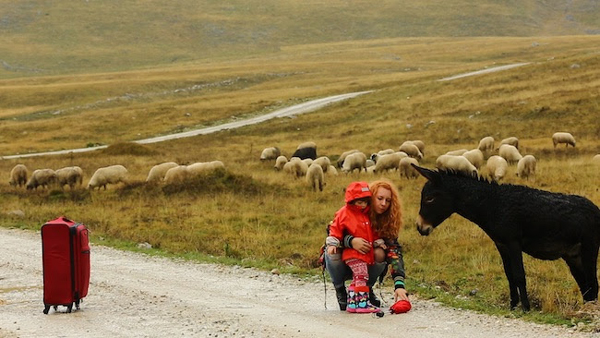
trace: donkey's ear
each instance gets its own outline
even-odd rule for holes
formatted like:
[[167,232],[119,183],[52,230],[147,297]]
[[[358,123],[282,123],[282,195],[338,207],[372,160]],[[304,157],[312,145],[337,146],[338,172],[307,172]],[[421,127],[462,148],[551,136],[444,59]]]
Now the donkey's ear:
[[435,171],[422,167],[418,166],[414,164],[411,164],[420,174],[433,183],[439,183],[441,179],[441,177],[439,173]]

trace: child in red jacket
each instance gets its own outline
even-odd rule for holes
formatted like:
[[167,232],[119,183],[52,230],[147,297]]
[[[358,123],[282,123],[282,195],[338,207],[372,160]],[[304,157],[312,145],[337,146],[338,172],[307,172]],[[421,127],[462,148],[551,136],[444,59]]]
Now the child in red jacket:
[[340,247],[344,236],[349,235],[363,238],[372,243],[372,249],[367,253],[363,253],[351,248],[344,248],[342,252],[342,258],[352,271],[353,279],[347,294],[347,312],[367,313],[380,312],[379,308],[371,304],[369,300],[368,273],[368,264],[374,264],[374,248],[384,249],[384,241],[377,238],[371,226],[369,215],[369,206],[371,199],[371,194],[367,182],[353,182],[346,188],[345,197],[346,205],[337,211],[329,229],[329,235],[326,240],[328,254],[335,254]]

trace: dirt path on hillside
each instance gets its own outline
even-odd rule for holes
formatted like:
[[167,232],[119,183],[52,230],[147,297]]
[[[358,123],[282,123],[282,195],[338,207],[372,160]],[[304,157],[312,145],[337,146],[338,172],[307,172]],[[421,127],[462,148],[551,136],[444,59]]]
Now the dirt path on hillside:
[[[382,319],[366,314],[350,314],[338,311],[333,288],[327,282],[327,299],[328,309],[324,309],[324,289],[321,279],[304,280],[288,275],[276,275],[251,269],[210,264],[200,264],[154,257],[92,245],[92,273],[89,293],[82,303],[80,310],[66,315],[64,306],[46,315],[42,314],[43,302],[40,234],[29,231],[0,229],[0,337],[242,337],[379,337],[400,335],[414,337],[473,337],[477,338],[540,337],[600,337],[566,328],[533,324],[513,319],[492,317],[444,307],[434,302],[412,298],[413,308],[409,313],[396,315],[386,314]],[[383,289],[383,294],[389,306],[392,289]]]

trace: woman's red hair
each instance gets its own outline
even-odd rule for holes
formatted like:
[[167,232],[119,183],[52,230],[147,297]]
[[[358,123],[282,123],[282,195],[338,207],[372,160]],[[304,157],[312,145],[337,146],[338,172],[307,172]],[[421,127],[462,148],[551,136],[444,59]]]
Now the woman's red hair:
[[[389,190],[391,193],[391,200],[389,208],[383,214],[377,214],[372,206],[370,209],[373,228],[380,237],[384,239],[391,239],[395,240],[398,238],[399,232],[403,225],[401,205],[399,194],[397,189],[391,181],[385,180],[377,180],[368,184],[374,200],[379,187]],[[373,200],[372,205],[375,203]]]

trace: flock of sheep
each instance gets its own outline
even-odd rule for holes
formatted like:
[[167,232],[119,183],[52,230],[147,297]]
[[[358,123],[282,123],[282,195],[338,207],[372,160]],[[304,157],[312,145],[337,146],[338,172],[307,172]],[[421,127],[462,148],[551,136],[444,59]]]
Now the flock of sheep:
[[[368,156],[357,149],[352,149],[341,154],[334,164],[327,156],[317,157],[317,146],[313,141],[300,144],[290,158],[285,157],[277,147],[268,147],[263,150],[260,157],[261,161],[275,160],[274,169],[287,173],[296,178],[304,178],[309,186],[315,191],[322,191],[325,184],[325,175],[338,175],[338,170],[344,173],[360,172],[379,173],[390,171],[399,172],[401,178],[416,179],[419,175],[411,164],[419,165],[425,154],[425,143],[419,140],[409,140],[401,144],[398,150],[390,149],[381,150]],[[488,136],[481,139],[477,147],[473,149],[463,149],[451,151],[437,157],[435,164],[438,169],[451,170],[475,176],[480,175],[495,181],[503,180],[510,166],[516,163],[516,175],[524,179],[535,178],[536,158],[529,154],[523,156],[519,150],[519,141],[515,136],[501,140],[497,149],[493,137]],[[28,189],[47,188],[53,184],[63,189],[66,184],[71,190],[83,184],[83,170],[77,166],[65,167],[57,170],[47,169],[35,169],[29,177],[26,165],[16,164],[11,171],[9,183],[13,186],[24,186]],[[177,183],[201,173],[225,167],[222,161],[213,161],[181,165],[174,162],[167,162],[155,165],[150,170],[145,182],[152,183]],[[113,165],[96,169],[86,187],[91,190],[103,187],[105,191],[107,184],[128,183],[128,170],[122,165]],[[576,143],[574,138],[570,133],[560,132],[551,136],[555,149],[559,144],[575,147]],[[600,164],[600,153],[592,161]],[[481,171],[485,164],[486,171]]]
[[[39,187],[47,189],[51,186],[57,186],[62,189],[67,185],[72,190],[83,185],[83,170],[77,166],[66,167],[55,170],[51,169],[36,169],[28,176],[28,168],[23,164],[17,164],[11,169],[9,183],[11,186],[26,187],[27,190],[35,190]],[[180,165],[174,162],[167,162],[155,165],[151,168],[147,177],[146,182],[151,183],[163,182],[168,184],[180,182],[201,173],[225,167],[222,161],[213,161],[211,162],[200,162],[187,165]],[[109,184],[127,183],[129,173],[126,167],[122,165],[111,165],[106,167],[98,168],[94,173],[87,184],[87,188],[91,190],[105,188]]]
[[[350,150],[340,154],[335,167],[327,156],[317,157],[317,150],[315,142],[308,142],[300,144],[289,160],[281,152],[278,147],[268,147],[263,150],[260,157],[261,161],[275,160],[274,169],[290,174],[296,178],[305,177],[307,183],[314,190],[323,191],[325,174],[338,175],[338,168],[344,173],[358,172],[381,173],[388,171],[398,171],[401,178],[414,179],[418,177],[418,173],[411,164],[419,165],[425,154],[425,144],[420,140],[410,140],[402,143],[398,150],[390,149],[382,150],[369,156],[356,149]],[[511,137],[501,140],[497,148],[493,137],[488,136],[481,139],[476,148],[472,149],[463,149],[451,151],[437,157],[435,164],[438,169],[455,171],[474,176],[485,176],[494,181],[499,181],[504,178],[510,165],[516,164],[516,175],[523,179],[534,179],[537,161],[533,155],[527,154],[523,156],[519,150],[519,140],[515,137]],[[558,132],[551,137],[555,148],[560,144],[575,147],[576,143],[574,138],[570,133]],[[600,162],[600,154],[595,156],[594,161]],[[486,171],[481,171],[485,164]]]

